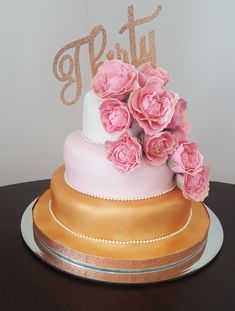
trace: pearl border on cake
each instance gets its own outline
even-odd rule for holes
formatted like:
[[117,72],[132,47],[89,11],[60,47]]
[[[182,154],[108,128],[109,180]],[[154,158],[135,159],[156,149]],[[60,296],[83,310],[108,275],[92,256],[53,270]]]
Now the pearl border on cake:
[[83,133],[82,131],[81,134],[80,133],[82,140],[83,138],[86,142],[99,146],[103,146],[104,144],[105,143],[98,142],[90,139],[86,137]]
[[74,235],[77,237],[87,239],[91,241],[102,243],[113,244],[117,245],[117,244],[121,245],[138,244],[146,244],[153,243],[168,239],[173,237],[180,233],[187,227],[191,220],[192,216],[192,208],[190,208],[190,213],[188,219],[184,225],[183,227],[172,233],[168,235],[156,238],[144,240],[129,240],[125,241],[117,240],[112,240],[94,237],[80,232],[74,231],[65,225],[57,218],[52,210],[51,205],[51,199],[48,206],[50,214],[57,223],[59,225],[65,230]]
[[83,194],[91,196],[95,198],[108,200],[123,201],[132,201],[148,199],[160,196],[165,194],[173,190],[176,186],[175,183],[173,186],[166,190],[159,193],[144,196],[135,198],[116,198],[108,197],[100,195],[96,195],[92,193],[79,189],[73,185],[69,182],[66,176],[66,170],[64,174],[64,179],[67,185],[73,189],[74,190]]

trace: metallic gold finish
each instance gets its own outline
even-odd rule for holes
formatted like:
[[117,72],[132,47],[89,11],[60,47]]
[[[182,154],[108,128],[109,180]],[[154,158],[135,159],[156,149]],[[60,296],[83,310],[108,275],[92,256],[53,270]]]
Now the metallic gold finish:
[[[158,263],[164,264],[188,256],[197,250],[206,240],[210,221],[206,210],[201,203],[192,202],[192,220],[184,231],[169,239],[149,244],[134,244],[126,245],[97,243],[97,242],[77,237],[69,233],[56,223],[50,213],[48,207],[50,199],[50,191],[48,191],[40,197],[33,210],[33,216],[35,231],[45,242],[46,244],[68,253],[70,251],[73,257],[75,253],[85,261],[95,261],[98,265],[102,264],[103,260],[108,261],[119,260],[123,266],[127,262],[132,266],[139,265],[144,263],[151,266],[151,262],[155,264]],[[112,235],[110,223],[106,223],[109,228],[109,234]],[[93,256],[98,257],[95,260]]]
[[172,258],[168,264],[162,265],[160,260],[150,259],[152,260],[116,260],[112,258],[98,257],[72,250],[60,245],[60,249],[57,242],[50,240],[33,225],[33,211],[37,198],[26,208],[21,221],[21,230],[22,236],[26,244],[33,253],[48,264],[65,272],[80,277],[114,283],[154,283],[177,278],[181,278],[197,271],[209,263],[219,252],[223,243],[223,229],[219,220],[213,212],[209,208],[205,206],[207,212],[211,221],[206,242],[206,245],[202,243],[196,247],[194,253],[192,248],[187,250],[183,259]]
[[131,201],[120,201],[100,199],[89,196],[78,192],[68,186],[64,180],[64,167],[60,167],[52,176],[50,189],[51,205],[52,210],[58,220],[70,229],[87,235],[110,240],[145,240],[157,238],[171,234],[176,231],[181,229],[189,219],[191,206],[191,201],[184,198],[180,190],[176,188],[170,192],[158,197],[141,200]]
[[[180,191],[176,189],[159,197],[134,201],[117,201],[94,198],[74,190],[67,185],[64,180],[64,167],[60,167],[53,175],[50,189],[41,195],[35,204],[32,213],[34,239],[45,261],[56,267],[72,274],[91,279],[119,283],[147,283],[176,278],[183,275],[201,256],[206,245],[210,219],[206,209],[202,203],[195,202],[184,199]],[[188,221],[187,225],[182,231],[166,239],[160,239],[151,243],[131,243],[127,244],[111,243],[102,243],[94,239],[87,239],[66,230],[55,218],[48,208],[51,200],[53,212],[59,220],[75,230],[94,236],[115,240],[131,240],[150,239],[157,235],[169,234],[178,229]],[[190,210],[192,214],[189,221]]]

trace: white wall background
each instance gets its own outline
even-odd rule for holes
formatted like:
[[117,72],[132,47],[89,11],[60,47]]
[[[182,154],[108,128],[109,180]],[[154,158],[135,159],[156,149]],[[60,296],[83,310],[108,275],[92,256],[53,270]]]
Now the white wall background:
[[[38,1],[26,0],[0,0],[0,117],[0,186],[25,181],[49,178],[54,170],[63,162],[62,153],[63,143],[67,134],[81,127],[81,114],[82,96],[79,104],[72,107],[65,106],[60,102],[59,94],[62,84],[55,79],[52,70],[52,62],[57,51],[66,44],[88,34],[92,27],[101,23],[107,31],[108,39],[108,48],[112,48],[113,44],[118,41],[124,46],[127,46],[127,34],[120,36],[117,32],[127,20],[127,8],[129,4],[134,4],[136,18],[146,16],[153,12],[157,5],[161,4],[163,8],[158,18],[149,24],[140,28],[137,34],[144,33],[154,28],[156,33],[159,65],[169,70],[172,76],[171,88],[189,101],[187,118],[193,125],[191,139],[199,142],[207,163],[212,166],[212,180],[235,183],[235,170],[234,166],[235,150],[234,136],[235,132],[235,60],[235,23],[234,19],[235,1],[231,0],[177,0],[114,1],[104,0],[95,1],[87,0],[57,0],[52,1],[42,0]],[[90,79],[86,48],[82,48],[82,70],[84,74],[84,90],[89,89]]]

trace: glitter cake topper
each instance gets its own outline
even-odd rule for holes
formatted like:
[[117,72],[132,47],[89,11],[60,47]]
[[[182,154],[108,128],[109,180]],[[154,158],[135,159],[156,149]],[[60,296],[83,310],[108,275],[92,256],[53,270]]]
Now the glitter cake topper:
[[[100,59],[104,55],[107,41],[106,31],[102,25],[98,25],[93,28],[88,36],[69,43],[59,50],[55,57],[53,64],[53,71],[56,78],[60,81],[65,83],[60,93],[60,98],[65,105],[75,105],[79,100],[82,89],[82,79],[80,65],[80,47],[87,44],[88,48],[90,66],[92,77],[96,74],[98,67],[104,62]],[[149,31],[148,36],[149,44],[149,48],[147,51],[146,42],[146,36],[144,35],[140,37],[139,44],[139,57],[136,48],[137,47],[135,28],[137,26],[145,24],[155,19],[159,14],[162,6],[158,6],[156,10],[149,16],[135,20],[134,15],[134,10],[133,5],[128,7],[128,21],[119,31],[120,36],[128,30],[129,35],[130,55],[129,55],[127,50],[121,47],[119,43],[115,43],[115,50],[111,50],[106,53],[105,57],[110,60],[115,58],[123,60],[125,62],[130,63],[137,67],[145,63],[149,62],[152,67],[156,67],[157,63],[156,58],[156,51],[155,34],[154,30]],[[75,94],[72,100],[65,99],[66,92],[72,87],[75,88]],[[95,52],[95,39],[100,36],[101,38],[101,44],[99,50]]]

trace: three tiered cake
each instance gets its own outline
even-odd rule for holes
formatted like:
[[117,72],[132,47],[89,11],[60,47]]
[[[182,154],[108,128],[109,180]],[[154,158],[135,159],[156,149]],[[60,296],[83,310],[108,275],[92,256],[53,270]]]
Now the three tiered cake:
[[190,142],[188,137],[190,126],[185,120],[184,113],[187,105],[186,101],[166,87],[170,77],[167,71],[161,68],[153,68],[146,63],[139,72],[134,66],[118,60],[106,60],[99,68],[92,82],[92,90],[86,93],[83,103],[83,129],[72,133],[65,139],[64,150],[64,164],[52,176],[50,189],[41,195],[34,207],[33,214],[34,235],[38,245],[44,252],[47,262],[73,274],[92,279],[122,283],[143,283],[171,279],[182,275],[201,255],[206,244],[208,230],[210,222],[207,211],[201,201],[207,196],[209,187],[208,169],[203,163],[203,158],[196,143]]

